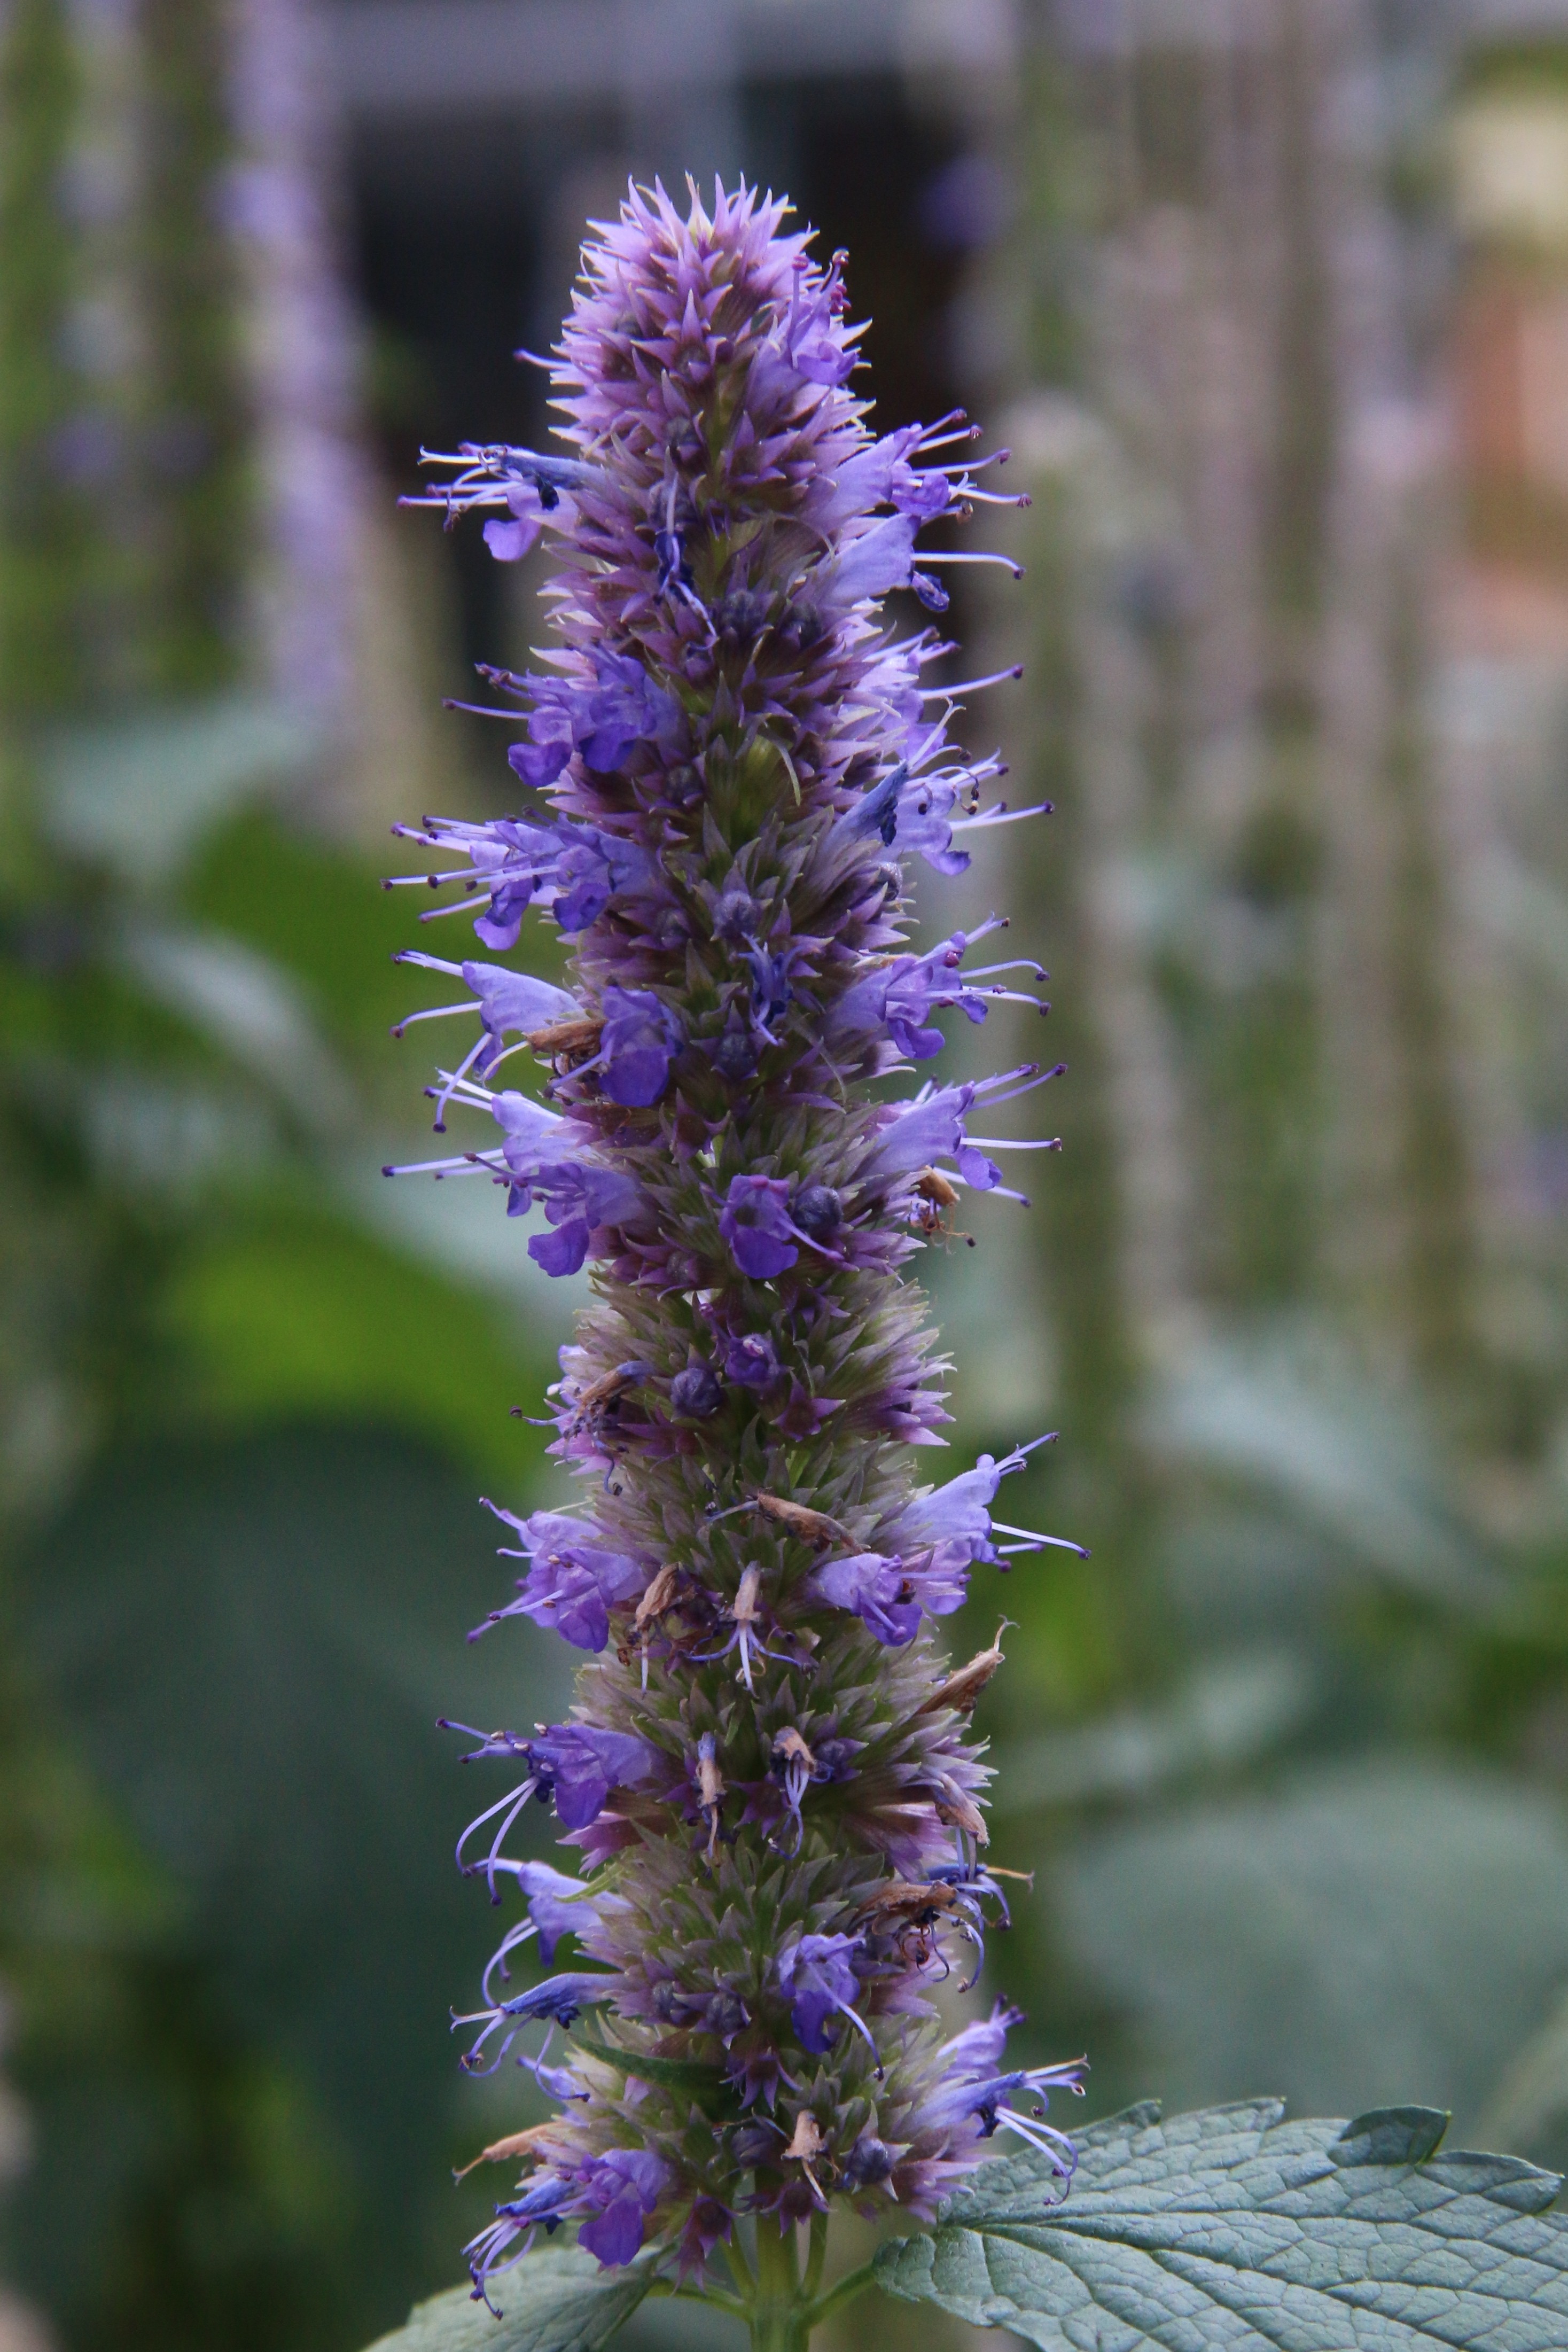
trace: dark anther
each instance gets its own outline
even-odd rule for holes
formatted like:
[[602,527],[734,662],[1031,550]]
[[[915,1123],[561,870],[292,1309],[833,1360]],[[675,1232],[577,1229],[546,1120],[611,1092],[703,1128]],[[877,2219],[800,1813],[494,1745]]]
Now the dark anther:
[[831,1186],[811,1184],[802,1188],[797,1195],[792,1209],[793,1221],[802,1232],[816,1240],[824,1240],[835,1231],[841,1222],[842,1209],[839,1194]]
[[722,1389],[712,1370],[701,1363],[689,1366],[672,1380],[669,1393],[672,1411],[683,1417],[699,1419],[709,1417],[718,1410],[723,1401]]
[[703,797],[703,780],[695,765],[684,761],[669,771],[664,780],[664,787],[669,799],[678,806],[689,807]]

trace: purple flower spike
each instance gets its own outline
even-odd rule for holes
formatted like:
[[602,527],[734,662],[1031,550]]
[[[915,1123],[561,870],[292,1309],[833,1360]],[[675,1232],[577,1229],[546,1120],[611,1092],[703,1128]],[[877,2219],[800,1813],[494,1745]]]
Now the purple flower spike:
[[[405,826],[419,920],[472,922],[488,961],[410,958],[455,982],[402,1026],[468,1016],[429,1092],[458,1134],[419,1172],[476,1181],[537,1269],[592,1283],[539,1423],[559,1470],[585,1479],[580,1508],[500,1509],[518,1584],[483,1626],[524,1617],[584,1653],[568,1721],[473,1735],[470,1754],[506,1771],[457,1854],[506,1914],[467,2033],[470,2074],[533,2076],[516,2127],[497,2126],[524,2174],[467,2250],[476,2290],[494,2308],[531,2245],[565,2232],[607,2268],[692,2286],[747,2215],[764,2277],[768,2234],[852,2207],[871,2218],[929,2217],[1002,2129],[1020,2135],[1061,2186],[1072,2152],[1040,2109],[1077,2071],[1007,2069],[1005,2011],[943,2043],[929,1997],[1006,1917],[1006,1869],[982,1864],[988,1769],[968,1722],[1000,1648],[950,1675],[933,1635],[978,1570],[1058,1540],[994,1518],[998,1486],[1027,1446],[915,1493],[910,1447],[942,1442],[946,1366],[906,1265],[946,1224],[956,1185],[1012,1200],[999,1169],[1052,1141],[991,1116],[1046,1081],[1034,1064],[891,1099],[880,1082],[941,1055],[946,1013],[981,1024],[999,999],[1041,1010],[1009,964],[971,961],[997,918],[925,946],[911,938],[910,863],[961,874],[974,831],[1039,813],[981,801],[1003,768],[948,740],[958,700],[1014,673],[934,687],[947,564],[1013,560],[921,539],[938,518],[945,540],[1006,498],[977,486],[976,428],[961,414],[873,436],[841,256],[820,264],[779,203],[745,187],[678,205],[657,185],[593,228],[549,373],[554,448],[465,444],[430,458],[444,520],[475,517],[503,563],[546,550],[545,644],[528,673],[482,667],[512,814]],[[559,982],[508,969],[528,915],[552,920],[569,952]],[[573,1874],[512,1848],[551,1809]],[[536,2088],[560,2110],[533,2124]]]

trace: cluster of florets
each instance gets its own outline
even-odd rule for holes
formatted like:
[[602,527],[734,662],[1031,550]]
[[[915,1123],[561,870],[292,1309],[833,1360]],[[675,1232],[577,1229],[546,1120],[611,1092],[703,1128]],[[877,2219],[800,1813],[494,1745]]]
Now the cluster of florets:
[[[656,2243],[690,2273],[749,2210],[789,2225],[841,2200],[924,2213],[1002,2125],[1071,2166],[1071,2144],[1039,2119],[1046,2093],[1078,2069],[1003,2070],[1007,2008],[943,2042],[927,1995],[959,1943],[979,1966],[986,1924],[1007,1916],[979,1804],[987,1775],[967,1721],[1000,1647],[945,1673],[930,1626],[963,1601],[973,1569],[1054,1539],[996,1520],[994,1498],[1030,1445],[917,1492],[903,1448],[941,1443],[942,1369],[906,1267],[968,1188],[1013,1197],[972,1118],[1053,1076],[1031,1065],[888,1103],[868,1083],[938,1054],[946,1007],[981,1023],[1019,964],[967,964],[992,921],[919,954],[907,948],[902,856],[963,871],[965,834],[1008,819],[979,796],[999,767],[948,742],[954,690],[922,688],[922,672],[950,647],[885,625],[880,600],[901,589],[940,612],[942,565],[988,557],[915,553],[917,532],[980,502],[961,417],[873,437],[847,383],[857,362],[839,263],[817,268],[775,204],[743,189],[683,218],[661,191],[636,193],[592,244],[552,374],[570,456],[465,446],[426,503],[482,515],[492,554],[509,563],[553,534],[552,650],[540,674],[485,673],[518,735],[507,757],[527,800],[517,816],[402,829],[431,853],[415,884],[449,885],[492,956],[512,950],[532,907],[575,942],[570,988],[493,963],[409,955],[465,992],[410,1020],[465,1016],[478,1030],[433,1087],[439,1129],[461,1111],[490,1125],[428,1172],[491,1180],[515,1216],[543,1212],[528,1251],[554,1276],[593,1265],[595,1292],[552,1395],[553,1451],[592,1482],[584,1506],[501,1517],[524,1570],[509,1605],[586,1653],[571,1723],[473,1736],[471,1759],[507,1761],[513,1783],[464,1833],[460,1866],[525,1906],[490,1963],[465,2063],[482,2073],[515,2057],[563,2107],[498,2147],[528,2170],[470,2253],[476,2293],[563,2221],[607,2264]],[[527,1805],[553,1805],[580,1877],[507,1853]],[[582,1961],[517,1990],[511,1967],[531,1939],[548,1969],[568,1937]],[[505,1084],[502,1066],[527,1052],[546,1073],[535,1097]]]

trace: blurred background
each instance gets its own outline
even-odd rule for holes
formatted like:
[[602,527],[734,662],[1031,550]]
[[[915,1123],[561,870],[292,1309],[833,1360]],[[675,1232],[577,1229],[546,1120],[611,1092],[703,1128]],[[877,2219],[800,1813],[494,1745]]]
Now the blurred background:
[[[978,1721],[995,1743],[998,1859],[1037,1873],[989,1979],[1029,2008],[1031,2055],[1092,2053],[1092,2111],[1274,2091],[1326,2114],[1408,2098],[1453,2107],[1456,2137],[1568,2162],[1568,5],[1468,0],[8,0],[0,6],[0,1801],[3,2352],[350,2352],[451,2280],[493,2189],[447,2172],[528,2103],[459,2081],[444,2024],[490,1946],[491,1919],[449,1864],[468,1793],[432,1723],[555,1715],[570,1663],[514,1626],[470,1651],[463,1634],[508,1585],[478,1493],[525,1507],[553,1492],[531,1412],[580,1294],[540,1276],[487,1195],[382,1183],[381,1161],[418,1143],[424,1050],[387,1027],[424,996],[388,963],[413,909],[379,891],[394,817],[504,806],[502,739],[438,704],[538,634],[537,574],[395,509],[421,443],[543,435],[539,378],[510,355],[552,340],[585,218],[613,207],[628,175],[746,171],[848,248],[882,425],[967,406],[1034,502],[1004,533],[1028,580],[961,604],[962,676],[1022,658],[1026,680],[976,698],[967,724],[1058,812],[925,902],[945,929],[1000,908],[1051,969],[1061,1157],[1040,1166],[1033,1212],[977,1206],[977,1246],[925,1261],[955,1356],[957,1458],[1060,1427],[1016,1511],[1092,1547],[979,1577],[956,1649],[1015,1622]],[[998,1014],[965,1066],[1039,1047]],[[857,2344],[897,2323],[857,2306]]]

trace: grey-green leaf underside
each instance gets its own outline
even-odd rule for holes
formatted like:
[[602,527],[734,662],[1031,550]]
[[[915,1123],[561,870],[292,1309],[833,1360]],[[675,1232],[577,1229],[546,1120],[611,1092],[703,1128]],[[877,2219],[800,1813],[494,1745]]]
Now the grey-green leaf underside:
[[595,2352],[641,2303],[652,2282],[646,2262],[622,2269],[601,2270],[592,2254],[575,2247],[537,2249],[495,2283],[494,2293],[503,2316],[498,2320],[464,2287],[418,2304],[402,2327],[381,2338],[369,2352]]
[[1143,2105],[1076,2134],[1080,2162],[1069,2196],[1053,2206],[1050,2168],[1034,2154],[987,2165],[970,2186],[945,2203],[935,2233],[886,2245],[876,2259],[878,2283],[896,2296],[939,2305],[975,2326],[1005,2327],[1055,2352],[1432,2352],[1432,2347],[1473,2347],[1473,2352],[1562,2352],[1568,2344],[1568,2214],[1545,2212],[1563,2183],[1521,2159],[1466,2152],[1435,2153],[1448,2118],[1428,2109],[1383,2109],[1354,2121],[1282,2121],[1282,2103],[1259,2100],[1161,2120],[1157,2105]]

